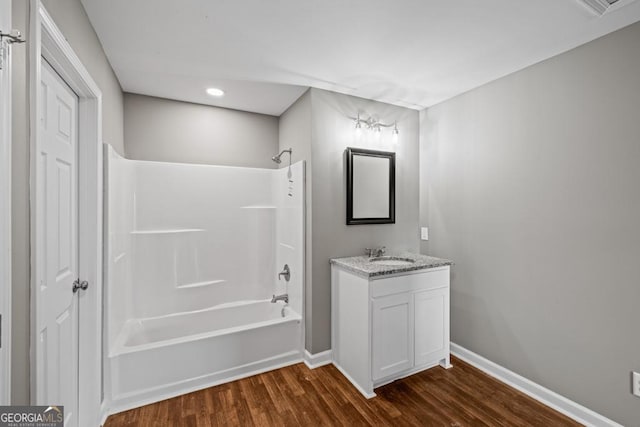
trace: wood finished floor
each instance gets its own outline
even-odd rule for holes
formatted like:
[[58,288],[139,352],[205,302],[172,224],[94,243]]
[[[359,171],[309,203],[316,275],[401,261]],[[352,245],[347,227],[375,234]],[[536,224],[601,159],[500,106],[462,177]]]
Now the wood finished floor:
[[311,371],[303,363],[195,392],[110,416],[104,427],[195,426],[199,427],[222,426],[314,426],[323,425],[366,426],[448,426],[452,427],[473,426],[580,426],[576,422],[500,382],[456,358],[452,358],[453,368],[449,370],[436,367],[376,389],[377,397],[367,401],[332,364]]

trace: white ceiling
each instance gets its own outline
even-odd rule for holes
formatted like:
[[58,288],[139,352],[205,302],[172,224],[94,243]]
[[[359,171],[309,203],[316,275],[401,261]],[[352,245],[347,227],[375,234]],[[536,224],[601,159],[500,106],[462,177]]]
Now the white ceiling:
[[[308,86],[331,90],[417,109],[427,107],[572,48],[640,20],[640,2],[621,0],[600,17],[577,0],[216,0],[82,0],[124,91],[275,115],[280,115]],[[227,93],[219,99],[204,94],[209,86],[222,87]]]

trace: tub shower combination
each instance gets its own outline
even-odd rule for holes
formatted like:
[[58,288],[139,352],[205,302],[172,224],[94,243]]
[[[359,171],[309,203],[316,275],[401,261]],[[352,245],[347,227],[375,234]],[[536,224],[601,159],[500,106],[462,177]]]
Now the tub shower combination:
[[107,234],[105,293],[105,390],[113,413],[122,410],[300,361],[303,349],[304,205],[304,163],[299,162],[282,169],[267,169],[181,164],[126,160],[105,146],[106,219]]

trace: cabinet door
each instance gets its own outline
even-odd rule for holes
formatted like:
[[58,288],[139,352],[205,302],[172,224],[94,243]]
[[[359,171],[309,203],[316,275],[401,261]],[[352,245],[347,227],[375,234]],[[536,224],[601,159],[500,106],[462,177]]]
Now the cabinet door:
[[377,298],[372,300],[372,376],[374,381],[408,369],[413,366],[413,316],[412,297],[409,292],[385,297]]
[[431,363],[435,363],[445,356],[447,351],[449,335],[448,330],[448,321],[449,311],[448,307],[449,291],[449,287],[414,293],[415,337],[415,366]]

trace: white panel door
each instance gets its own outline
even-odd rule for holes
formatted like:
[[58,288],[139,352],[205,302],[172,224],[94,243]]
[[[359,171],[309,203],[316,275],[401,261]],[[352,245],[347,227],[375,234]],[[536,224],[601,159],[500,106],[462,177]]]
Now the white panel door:
[[73,283],[78,277],[78,193],[77,170],[78,134],[77,130],[78,98],[46,61],[42,59],[40,98],[38,149],[36,160],[41,173],[37,185],[37,229],[38,261],[44,276],[38,278],[37,291],[38,344],[37,365],[37,403],[41,405],[64,405],[65,417],[65,426],[78,426],[78,299],[73,291]]
[[414,295],[415,336],[415,366],[430,363],[435,363],[441,358],[445,357],[447,340],[446,325],[447,325],[446,318],[448,314],[448,288],[443,288],[427,291],[419,292]]
[[413,307],[410,293],[404,293],[372,299],[372,345],[373,349],[372,362],[372,377],[374,381],[408,369],[413,366]]

